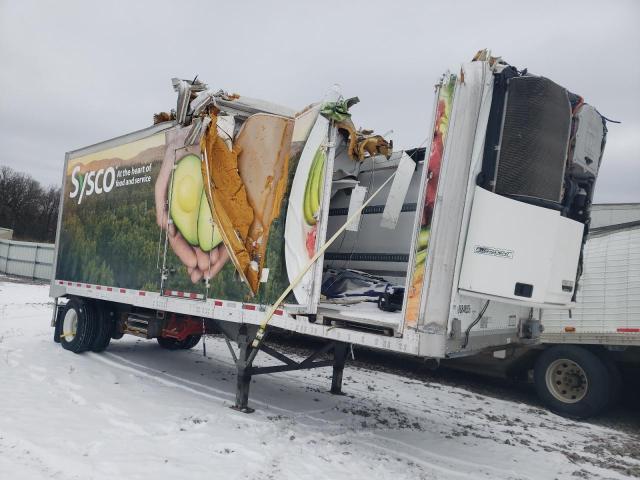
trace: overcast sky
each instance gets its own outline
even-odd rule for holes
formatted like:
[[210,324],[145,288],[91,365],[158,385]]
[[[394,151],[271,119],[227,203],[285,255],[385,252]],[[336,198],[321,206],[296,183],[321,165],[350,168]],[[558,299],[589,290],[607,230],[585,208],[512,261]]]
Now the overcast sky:
[[198,76],[212,86],[298,108],[321,98],[332,83],[340,83],[346,96],[359,96],[362,102],[352,109],[356,124],[384,133],[392,129],[395,145],[405,148],[419,145],[428,134],[434,84],[445,69],[455,70],[481,48],[488,48],[514,65],[548,77],[585,98],[604,115],[623,122],[609,125],[609,136],[595,197],[598,202],[640,202],[640,1],[443,1],[289,1],[222,2],[156,1],[91,2],[0,0],[0,163],[30,174],[45,184],[58,184],[65,152],[151,125],[153,113],[176,107],[170,78]]

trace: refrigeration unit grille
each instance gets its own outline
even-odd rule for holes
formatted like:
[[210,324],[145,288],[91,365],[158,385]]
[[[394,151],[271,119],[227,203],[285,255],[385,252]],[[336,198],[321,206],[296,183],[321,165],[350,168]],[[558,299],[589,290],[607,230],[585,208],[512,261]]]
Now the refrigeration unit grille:
[[556,203],[561,201],[564,172],[571,125],[571,107],[566,90],[548,79],[541,77],[525,76],[510,78],[508,86],[500,139],[495,182],[495,192],[502,195],[524,197]]

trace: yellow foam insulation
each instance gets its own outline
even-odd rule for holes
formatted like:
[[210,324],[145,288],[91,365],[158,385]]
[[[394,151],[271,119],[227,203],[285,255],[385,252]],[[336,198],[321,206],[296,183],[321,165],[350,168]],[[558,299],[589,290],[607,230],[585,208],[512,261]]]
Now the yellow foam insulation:
[[[212,210],[212,215],[218,226],[224,242],[229,252],[230,257],[241,276],[246,280],[246,272],[249,268],[251,257],[245,246],[245,242],[251,225],[254,219],[253,209],[249,203],[244,185],[238,171],[238,149],[235,145],[231,151],[217,132],[217,116],[212,113],[209,127],[201,139],[201,146],[205,160],[202,164],[202,170],[206,193]],[[210,188],[206,188],[208,181]]]
[[393,151],[393,146],[392,142],[386,140],[380,135],[374,135],[372,131],[368,130],[356,130],[351,118],[346,119],[337,123],[336,126],[339,130],[344,130],[348,136],[348,155],[354,160],[362,161],[368,156],[383,155],[389,159]]
[[[278,216],[287,185],[288,163],[294,121],[286,118],[267,114],[255,114],[247,119],[238,133],[231,151],[217,133],[217,128],[210,127],[203,137],[201,145],[209,166],[209,177],[203,161],[203,173],[205,182],[210,179],[213,196],[210,200],[212,215],[220,227],[223,240],[229,251],[232,261],[254,294],[258,292],[270,227],[274,219]],[[215,127],[217,119],[213,114],[210,125]]]

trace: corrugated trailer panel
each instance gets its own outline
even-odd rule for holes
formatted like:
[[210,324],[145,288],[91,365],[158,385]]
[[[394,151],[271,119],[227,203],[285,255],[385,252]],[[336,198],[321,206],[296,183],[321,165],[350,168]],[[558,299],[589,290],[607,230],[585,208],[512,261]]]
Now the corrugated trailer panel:
[[52,266],[54,255],[54,247],[52,244],[29,242],[10,240],[0,240],[0,271],[7,274],[48,280],[53,277]]
[[583,333],[624,334],[640,335],[640,226],[636,225],[617,231],[595,234],[586,244],[584,271],[576,300],[577,304],[569,316],[568,310],[548,310],[543,313],[546,337],[565,333],[575,327],[575,336]]
[[592,206],[591,217],[591,227],[594,228],[631,222],[640,221],[640,203],[623,203],[621,204],[595,204]]

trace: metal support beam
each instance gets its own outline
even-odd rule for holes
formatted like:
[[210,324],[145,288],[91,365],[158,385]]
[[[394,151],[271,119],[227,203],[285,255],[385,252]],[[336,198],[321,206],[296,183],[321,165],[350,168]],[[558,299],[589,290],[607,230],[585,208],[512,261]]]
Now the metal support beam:
[[[253,348],[251,344],[257,332],[257,325],[238,324],[217,320],[209,319],[210,325],[223,334],[237,369],[236,396],[235,403],[231,408],[246,413],[252,413],[255,409],[248,407],[249,392],[253,374],[257,375],[326,367],[333,367],[331,394],[342,394],[342,385],[343,373],[349,350],[348,344],[334,341],[330,341],[303,360],[299,362],[276,350],[273,346],[269,346],[262,343],[259,348]],[[281,365],[254,367],[253,362],[259,350],[280,361]],[[231,344],[231,340],[237,342],[239,351],[237,356]],[[318,359],[327,353],[330,359]]]
[[261,350],[270,356],[279,360],[287,365],[296,365],[297,363],[293,360],[287,357],[283,354],[270,347],[266,345],[262,344],[259,349]]
[[327,360],[325,361],[312,362],[305,364],[302,363],[293,365],[281,365],[262,367],[251,367],[250,370],[251,374],[254,375],[266,374],[283,372],[316,368],[333,366],[334,363],[333,360]]
[[237,363],[238,359],[238,358],[230,341],[228,337],[226,336],[224,336],[225,341],[232,357],[234,364]]
[[252,376],[251,367],[251,363],[247,361],[250,353],[250,344],[253,339],[248,336],[246,326],[242,325],[239,330],[237,340],[239,348],[239,353],[236,362],[237,372],[236,401],[233,408],[244,413],[251,413],[255,410],[248,406],[249,390]]
[[344,368],[349,350],[347,344],[340,342],[334,342],[333,350],[334,352],[332,381],[330,393],[338,395],[343,395],[342,388],[343,374]]

